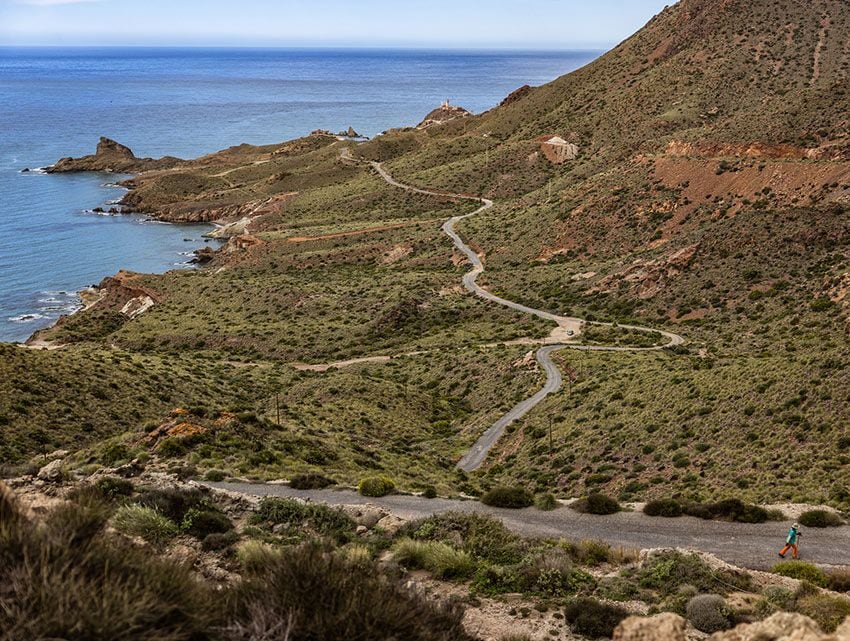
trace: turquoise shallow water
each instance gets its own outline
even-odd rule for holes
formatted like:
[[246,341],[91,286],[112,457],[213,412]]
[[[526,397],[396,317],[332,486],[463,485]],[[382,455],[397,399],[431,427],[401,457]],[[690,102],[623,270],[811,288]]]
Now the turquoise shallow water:
[[0,341],[19,341],[78,306],[77,291],[122,268],[153,273],[185,266],[191,251],[202,245],[206,226],[179,226],[156,223],[137,216],[103,216],[90,211],[105,206],[123,195],[110,175],[50,175],[20,170],[45,166],[64,156],[92,153],[99,136],[106,135],[130,146],[138,155],[194,157],[243,142],[263,145],[296,137],[318,128],[340,130],[351,126],[369,137],[390,127],[414,124],[446,97],[476,113],[491,108],[517,86],[547,82],[594,59],[600,52],[504,52],[178,49],[0,48]]

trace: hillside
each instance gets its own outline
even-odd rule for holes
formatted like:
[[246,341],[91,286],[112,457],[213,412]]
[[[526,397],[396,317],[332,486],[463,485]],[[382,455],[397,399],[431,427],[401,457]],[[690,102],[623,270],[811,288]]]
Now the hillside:
[[[124,206],[167,220],[230,222],[222,250],[205,253],[203,270],[105,280],[101,301],[39,336],[64,348],[39,354],[14,347],[0,365],[1,417],[9,432],[0,452],[19,463],[40,448],[66,446],[83,438],[95,461],[102,438],[110,437],[135,454],[160,455],[144,438],[178,407],[201,414],[243,413],[246,422],[184,443],[172,453],[201,472],[214,468],[266,480],[312,469],[349,482],[378,471],[412,489],[434,483],[441,492],[477,494],[497,483],[521,481],[532,489],[576,497],[596,488],[632,500],[680,494],[695,498],[734,496],[765,502],[791,500],[850,505],[846,427],[850,236],[850,94],[850,6],[835,0],[684,0],[656,16],[644,29],[590,65],[540,88],[522,89],[490,112],[388,133],[361,145],[320,134],[277,145],[236,147],[193,161],[172,161],[133,177]],[[460,222],[457,229],[487,264],[479,283],[500,296],[558,314],[666,329],[689,339],[685,348],[642,354],[561,352],[558,359],[571,384],[512,427],[481,472],[465,476],[452,468],[465,450],[496,418],[541,387],[543,376],[529,351],[552,330],[551,324],[467,295],[460,284],[467,265],[440,229],[446,218],[473,213],[477,205],[452,193],[494,198],[494,208]],[[43,443],[17,436],[47,419],[27,401],[38,383],[19,373],[54,371],[47,393],[74,400]],[[86,388],[74,374],[88,358],[99,358],[120,381],[87,418]],[[625,345],[635,338],[617,327],[588,327],[579,340],[595,345]],[[398,180],[435,189],[439,195],[402,191],[358,161],[380,161]],[[139,377],[138,395],[153,394],[158,379],[170,390],[150,405],[127,393],[135,369]],[[399,356],[330,369],[322,365],[378,356]],[[275,424],[272,438],[258,436]]]

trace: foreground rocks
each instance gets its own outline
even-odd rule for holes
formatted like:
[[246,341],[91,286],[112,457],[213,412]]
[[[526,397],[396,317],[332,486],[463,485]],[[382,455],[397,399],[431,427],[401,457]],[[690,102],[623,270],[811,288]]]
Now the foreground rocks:
[[[825,634],[812,619],[797,613],[780,612],[761,622],[741,625],[732,630],[717,633],[709,637],[709,641],[850,641],[850,617],[845,621],[834,634]],[[690,639],[687,622],[680,616],[670,613],[664,613],[651,617],[631,617],[623,621],[616,630],[613,637],[614,641],[686,641]]]

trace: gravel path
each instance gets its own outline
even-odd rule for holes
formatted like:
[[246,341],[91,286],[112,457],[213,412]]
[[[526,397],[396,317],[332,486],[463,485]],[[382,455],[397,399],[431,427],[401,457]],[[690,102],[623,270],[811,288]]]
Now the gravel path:
[[[783,543],[791,522],[774,522],[762,524],[744,524],[702,520],[690,517],[670,519],[648,517],[638,512],[625,512],[608,516],[597,516],[580,514],[566,507],[550,512],[543,512],[535,509],[513,510],[490,508],[478,502],[443,499],[425,499],[417,496],[395,495],[379,498],[365,498],[351,490],[329,490],[297,491],[286,486],[242,483],[204,483],[211,487],[258,496],[294,497],[332,505],[375,505],[405,519],[415,519],[452,511],[483,513],[499,517],[508,528],[524,536],[604,541],[612,545],[633,549],[676,547],[712,553],[731,564],[754,569],[767,569],[780,560],[777,555]],[[827,566],[850,565],[850,527],[822,529],[804,528],[800,546],[801,556],[806,560]]]

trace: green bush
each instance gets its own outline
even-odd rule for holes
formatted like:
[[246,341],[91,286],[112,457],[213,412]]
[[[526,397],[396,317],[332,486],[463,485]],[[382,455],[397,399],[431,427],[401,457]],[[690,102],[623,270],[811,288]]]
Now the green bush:
[[198,488],[186,489],[176,489],[150,489],[141,493],[136,502],[140,505],[154,509],[166,516],[176,523],[180,523],[190,509],[199,509],[207,507],[209,502],[208,494]]
[[200,540],[204,540],[209,534],[223,534],[233,529],[233,525],[229,518],[224,514],[218,511],[207,509],[197,509],[193,508],[186,513],[181,523],[181,530],[191,535]]
[[493,507],[516,509],[526,508],[532,505],[534,501],[532,494],[526,489],[521,487],[514,487],[500,486],[491,489],[482,496],[480,500],[484,504]]
[[[257,524],[286,525],[288,530],[302,538],[311,534],[329,537],[339,543],[345,543],[353,537],[356,527],[354,521],[338,508],[334,508],[321,504],[303,503],[293,499],[266,497],[260,503],[256,511],[250,518],[251,523]],[[305,531],[305,524],[309,531]]]
[[592,598],[578,598],[565,608],[565,617],[574,632],[593,638],[612,638],[615,629],[625,618],[629,616],[629,612],[622,607],[602,602]]
[[112,476],[99,478],[95,483],[95,487],[100,495],[107,500],[111,500],[132,495],[134,491],[134,486],[131,481],[117,477]]
[[799,520],[800,524],[807,527],[822,528],[843,526],[843,522],[840,516],[830,511],[817,509],[807,511],[800,515]]
[[323,489],[336,484],[335,481],[317,473],[307,473],[293,476],[290,480],[290,487],[297,490],[306,490]]
[[773,572],[780,575],[808,582],[819,587],[826,587],[827,583],[827,577],[824,571],[814,564],[797,561],[786,561],[775,564],[772,569]]
[[154,509],[138,505],[127,505],[118,509],[112,519],[112,525],[118,531],[130,536],[136,536],[154,545],[161,546],[178,534],[178,528],[171,520]]
[[833,633],[837,628],[850,614],[850,600],[843,597],[837,597],[819,593],[811,593],[797,598],[794,610],[813,619],[824,632]]
[[827,579],[827,588],[836,592],[850,592],[850,570],[837,570],[829,573]]
[[695,596],[688,601],[686,608],[687,618],[696,629],[702,632],[711,634],[729,628],[731,613],[724,598],[715,594],[703,594]]
[[239,537],[235,530],[232,529],[222,533],[211,533],[202,539],[202,549],[208,551],[220,551],[228,548],[238,542]]
[[398,535],[420,540],[453,542],[460,538],[460,547],[477,559],[500,565],[519,563],[526,555],[529,543],[520,536],[508,530],[501,520],[485,515],[450,512],[407,523],[401,529]]
[[745,503],[738,499],[725,499],[715,503],[686,503],[682,505],[684,513],[692,516],[708,520],[724,520],[747,523],[763,523],[769,521],[770,515],[763,507]]
[[545,511],[552,511],[561,506],[552,493],[544,493],[544,494],[540,494],[535,497],[535,506],[538,510]]
[[651,557],[638,572],[637,580],[640,586],[658,591],[663,596],[673,595],[684,585],[692,586],[699,592],[707,592],[723,590],[749,591],[752,586],[752,577],[747,573],[728,570],[714,570],[696,553],[683,553],[676,551],[665,551]]
[[442,579],[461,579],[470,577],[475,569],[475,563],[469,554],[442,542],[424,541],[418,541],[410,539],[401,539],[393,549],[393,559],[401,565],[408,568],[427,570],[436,577]]
[[167,437],[159,442],[156,448],[157,453],[162,456],[174,458],[182,456],[188,452],[188,447],[184,439],[176,437]]
[[437,498],[438,494],[436,489],[433,485],[428,485],[423,489],[422,496],[427,499],[432,499]]
[[583,513],[598,515],[610,515],[620,511],[621,507],[617,500],[601,493],[591,493],[587,498],[574,502],[571,506],[573,510]]
[[370,497],[382,497],[392,493],[395,489],[395,484],[391,479],[384,477],[369,477],[360,481],[358,488],[359,493],[363,496]]
[[211,469],[206,472],[204,479],[208,481],[213,482],[220,482],[224,481],[228,477],[225,471],[215,469]]
[[644,506],[643,512],[648,516],[655,517],[663,517],[674,518],[682,516],[684,512],[681,504],[674,499],[662,499],[658,500],[650,501]]

